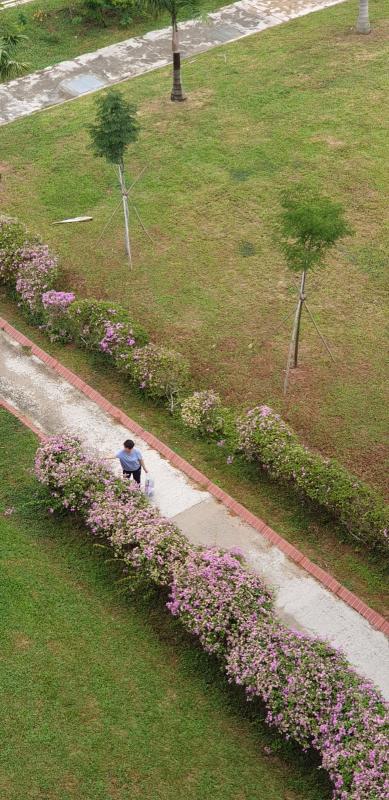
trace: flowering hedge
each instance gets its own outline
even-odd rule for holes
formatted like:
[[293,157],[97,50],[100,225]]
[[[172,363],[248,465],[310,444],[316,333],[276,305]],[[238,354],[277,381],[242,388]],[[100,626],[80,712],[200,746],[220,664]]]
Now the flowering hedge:
[[267,721],[306,749],[312,745],[321,755],[323,765],[332,779],[335,800],[386,800],[389,790],[387,736],[389,728],[389,711],[378,691],[354,672],[340,654],[321,641],[287,628],[275,617],[270,593],[259,578],[246,570],[238,554],[222,552],[214,548],[192,548],[174,524],[162,518],[137,487],[128,482],[114,478],[99,460],[83,453],[79,440],[69,436],[49,438],[37,451],[36,472],[38,479],[50,490],[52,507],[80,512],[92,534],[102,537],[112,546],[114,554],[133,570],[158,586],[171,589],[167,607],[183,624],[188,631],[198,637],[206,651],[218,655],[230,679],[245,688],[249,699],[258,696],[267,707]]
[[249,411],[237,421],[238,441],[238,448],[247,459],[258,461],[265,470],[274,478],[294,485],[301,495],[323,508],[342,523],[351,536],[374,548],[385,552],[389,552],[389,517],[388,508],[372,489],[352,475],[333,459],[327,459],[310,451],[299,442],[297,437],[280,417],[267,406],[261,405]]
[[[239,419],[236,430],[233,410],[221,409],[219,396],[212,390],[197,392],[185,399],[189,373],[188,366],[180,354],[168,348],[150,344],[146,333],[119,304],[95,300],[76,301],[72,292],[58,292],[51,289],[56,273],[56,260],[45,247],[27,239],[26,228],[14,220],[0,216],[0,281],[16,292],[22,308],[33,322],[38,322],[51,339],[73,340],[86,349],[102,353],[131,381],[142,391],[157,402],[167,402],[171,411],[181,401],[181,418],[185,426],[208,438],[219,435],[224,437],[217,443],[233,451],[237,434],[239,451],[246,459],[258,461],[273,478],[292,484],[302,496],[327,511],[342,524],[352,538],[360,540],[368,547],[387,551],[389,542],[387,509],[378,495],[335,461],[326,459],[302,446],[297,437],[283,421],[266,406],[259,406]],[[234,457],[230,454],[226,462],[231,463]]]
[[246,621],[231,639],[226,661],[226,670],[230,679],[245,688],[249,699],[258,696],[267,706],[267,723],[276,727],[288,738],[293,738],[305,749],[311,746],[321,754],[322,764],[329,774],[334,788],[333,797],[342,800],[383,800],[388,797],[389,788],[387,739],[389,731],[389,709],[369,680],[364,682],[348,665],[344,657],[324,643],[298,632],[286,629],[278,620],[256,622]]
[[185,426],[202,436],[210,438],[221,434],[224,429],[224,420],[222,412],[222,406],[220,397],[213,389],[203,391],[195,392],[184,400],[181,405],[181,418]]

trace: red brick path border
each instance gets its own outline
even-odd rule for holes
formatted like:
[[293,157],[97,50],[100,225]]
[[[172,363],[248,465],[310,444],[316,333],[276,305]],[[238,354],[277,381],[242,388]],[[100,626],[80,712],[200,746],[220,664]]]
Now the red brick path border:
[[[339,583],[335,578],[312,562],[299,550],[274,531],[261,519],[252,513],[217,486],[206,476],[133,420],[117,407],[113,405],[76,375],[51,356],[41,349],[0,316],[0,327],[20,344],[31,349],[31,352],[123,425],[139,436],[173,465],[211,494],[244,522],[250,525],[272,544],[277,546],[286,556],[303,568],[313,577],[362,616],[367,619],[371,626],[389,636],[389,623],[379,614],[368,606],[359,598]],[[30,421],[2,400],[2,405],[15,415],[41,438],[45,437]]]
[[36,435],[39,439],[43,441],[47,438],[40,429],[39,429],[24,415],[18,410],[14,407],[8,403],[2,398],[0,396],[0,406],[13,415],[17,418]]

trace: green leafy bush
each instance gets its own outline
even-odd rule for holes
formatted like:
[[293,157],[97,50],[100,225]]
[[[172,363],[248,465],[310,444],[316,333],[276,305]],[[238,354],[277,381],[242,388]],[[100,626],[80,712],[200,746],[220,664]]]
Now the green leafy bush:
[[18,253],[27,242],[27,232],[25,226],[16,220],[5,216],[0,216],[0,282],[5,284],[11,287],[15,286],[19,262]]
[[222,435],[224,428],[224,420],[222,406],[220,397],[213,389],[193,393],[181,403],[181,418],[184,425],[201,436],[211,438]]
[[300,443],[297,437],[280,417],[268,407],[261,405],[249,411],[237,420],[238,448],[248,460],[257,461],[272,477],[285,483],[293,484],[300,494],[328,512],[342,524],[352,538],[359,540],[370,547],[389,552],[389,512],[382,499],[368,486],[334,460],[325,458],[319,454],[313,453]]
[[187,363],[181,355],[173,350],[154,344],[150,344],[145,347],[135,349],[132,356],[132,360],[128,364],[128,370],[132,378],[139,388],[156,401],[167,401],[172,412],[179,396],[184,391],[189,379],[189,369]]

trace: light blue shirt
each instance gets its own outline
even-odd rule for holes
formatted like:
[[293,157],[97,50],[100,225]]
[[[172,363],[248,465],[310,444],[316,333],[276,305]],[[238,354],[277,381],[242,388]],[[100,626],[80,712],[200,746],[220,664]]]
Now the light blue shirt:
[[138,469],[141,467],[141,463],[142,455],[139,449],[134,447],[130,452],[124,449],[120,450],[116,455],[116,456],[120,461],[123,470],[128,471],[133,471]]

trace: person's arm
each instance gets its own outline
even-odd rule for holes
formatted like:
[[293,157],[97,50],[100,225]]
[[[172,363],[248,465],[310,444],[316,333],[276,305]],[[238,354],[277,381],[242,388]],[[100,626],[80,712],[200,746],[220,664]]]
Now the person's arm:
[[148,472],[148,471],[143,460],[143,458],[140,458],[140,462],[141,466],[146,473]]

